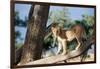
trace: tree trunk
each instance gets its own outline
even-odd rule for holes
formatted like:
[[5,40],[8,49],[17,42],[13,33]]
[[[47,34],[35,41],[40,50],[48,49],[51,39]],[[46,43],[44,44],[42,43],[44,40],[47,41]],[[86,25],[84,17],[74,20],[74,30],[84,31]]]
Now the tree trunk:
[[34,5],[34,9],[32,10],[34,10],[31,18],[29,21],[27,28],[27,31],[25,41],[23,48],[21,59],[20,63],[17,65],[19,65],[32,61],[36,60],[41,58],[42,48],[43,41],[45,33],[46,25],[48,17],[49,10],[49,6],[48,5],[44,6],[40,5]]

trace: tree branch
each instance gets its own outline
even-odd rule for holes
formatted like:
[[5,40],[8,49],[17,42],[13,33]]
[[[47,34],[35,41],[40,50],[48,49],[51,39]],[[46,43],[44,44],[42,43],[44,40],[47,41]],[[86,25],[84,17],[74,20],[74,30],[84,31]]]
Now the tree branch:
[[95,44],[95,40],[93,38],[95,37],[93,37],[89,39],[85,42],[84,41],[84,45],[81,46],[80,49],[76,50],[74,50],[65,55],[59,55],[61,54],[58,55],[45,58],[31,62],[24,64],[22,65],[31,65],[44,64],[52,64],[57,63],[57,62],[66,60],[77,57],[81,55],[89,49],[94,42]]

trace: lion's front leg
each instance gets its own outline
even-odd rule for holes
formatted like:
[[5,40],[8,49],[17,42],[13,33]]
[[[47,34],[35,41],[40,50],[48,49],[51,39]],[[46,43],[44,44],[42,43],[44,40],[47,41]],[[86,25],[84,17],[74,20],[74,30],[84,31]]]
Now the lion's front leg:
[[59,54],[62,48],[62,46],[61,42],[58,42],[58,49],[56,54]]
[[67,44],[66,40],[62,40],[63,51],[62,54],[63,55],[67,54]]

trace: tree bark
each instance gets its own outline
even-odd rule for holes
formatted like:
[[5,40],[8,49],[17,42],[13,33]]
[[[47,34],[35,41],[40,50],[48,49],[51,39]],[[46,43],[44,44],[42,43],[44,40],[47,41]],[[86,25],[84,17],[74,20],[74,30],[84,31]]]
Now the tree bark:
[[42,49],[42,45],[45,33],[46,25],[48,17],[49,10],[49,6],[48,5],[42,6],[44,5],[34,5],[34,10],[33,8],[34,11],[31,18],[30,16],[28,17],[32,19],[30,19],[27,27],[27,31],[25,40],[22,53],[21,60],[19,64],[17,65],[19,65],[32,61],[36,60],[41,58]]

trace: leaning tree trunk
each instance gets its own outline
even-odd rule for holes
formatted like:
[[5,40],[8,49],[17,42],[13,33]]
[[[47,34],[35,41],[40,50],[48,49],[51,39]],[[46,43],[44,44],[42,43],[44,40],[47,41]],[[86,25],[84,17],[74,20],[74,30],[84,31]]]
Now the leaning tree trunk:
[[42,45],[45,33],[46,25],[49,11],[49,7],[47,4],[46,6],[40,5],[34,5],[34,9],[32,10],[34,10],[32,16],[29,21],[28,25],[27,30],[25,41],[23,48],[21,59],[20,63],[18,64],[20,65],[24,63],[25,63],[36,60],[41,58],[42,49]]

